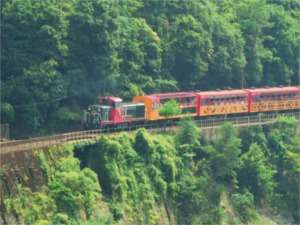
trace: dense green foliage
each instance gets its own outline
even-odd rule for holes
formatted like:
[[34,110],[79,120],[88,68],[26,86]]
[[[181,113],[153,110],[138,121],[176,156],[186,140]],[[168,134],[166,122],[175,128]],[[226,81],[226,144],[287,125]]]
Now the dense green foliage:
[[1,6],[1,44],[2,48],[1,67],[1,123],[11,123],[13,135],[32,135],[64,129],[80,122],[82,109],[93,102],[97,95],[114,94],[128,99],[134,95],[158,91],[167,91],[221,88],[228,86],[234,87],[266,85],[279,85],[297,84],[299,80],[300,37],[298,23],[300,16],[300,6],[297,0],[280,1],[266,0],[191,0],[187,1],[177,0],[162,0],[158,1],[140,0],[96,0],[92,1],[78,0],[25,0],[3,0]]
[[[295,221],[299,220],[297,212],[299,208],[297,201],[298,197],[296,189],[300,178],[296,176],[299,166],[299,134],[296,128],[296,123],[293,119],[281,117],[274,125],[267,127],[254,127],[243,131],[239,134],[231,124],[224,124],[216,133],[216,137],[212,139],[201,138],[201,133],[193,121],[187,119],[180,122],[181,127],[175,136],[163,135],[150,135],[144,130],[139,130],[134,136],[126,134],[111,138],[103,138],[97,143],[77,150],[77,157],[81,158],[82,165],[87,166],[96,171],[102,184],[103,192],[110,200],[110,208],[116,220],[127,221],[138,221],[138,224],[166,224],[161,219],[164,206],[175,213],[178,223],[198,225],[205,224],[219,224],[224,212],[220,204],[221,193],[225,190],[229,191],[232,204],[243,223],[250,222],[257,217],[255,207],[263,207],[267,205],[274,210],[293,217]],[[246,137],[256,137],[247,141],[242,141]]]
[[159,108],[159,112],[160,116],[166,116],[164,117],[175,116],[181,114],[182,111],[179,104],[178,104],[176,100],[172,99],[173,100],[170,100],[164,103],[160,109]]
[[[47,181],[44,186],[40,187],[38,192],[32,192],[29,188],[18,185],[16,193],[16,197],[5,200],[5,206],[7,211],[16,214],[20,224],[43,225],[79,224],[83,217],[84,218],[95,220],[100,224],[112,224],[108,221],[112,221],[108,214],[106,217],[98,208],[98,204],[101,197],[101,188],[96,174],[91,170],[87,168],[81,170],[79,164],[79,160],[74,158],[69,147],[67,151],[66,147],[59,149],[55,148],[50,151],[50,155],[46,156],[43,152],[38,153],[37,157],[41,168],[45,176]],[[51,159],[57,159],[53,162]]]
[[[38,158],[47,182],[36,193],[25,187],[18,187],[16,196],[5,200],[5,205],[7,210],[14,213],[26,224],[120,224],[159,225],[172,224],[171,220],[175,218],[176,224],[198,225],[219,224],[224,216],[228,211],[228,205],[221,203],[222,196],[228,195],[240,222],[235,224],[256,224],[251,222],[257,217],[256,207],[266,207],[294,219],[295,223],[299,223],[298,211],[299,207],[297,187],[299,183],[300,153],[300,139],[299,130],[294,119],[281,117],[272,125],[247,129],[239,133],[231,124],[225,124],[216,131],[214,138],[206,138],[192,120],[187,119],[180,122],[180,128],[176,135],[166,134],[159,134],[151,135],[143,128],[132,134],[125,133],[110,137],[102,137],[94,143],[74,146],[74,156],[80,159],[80,170],[78,159],[73,158],[70,151],[62,151],[56,148],[47,155],[40,153]],[[104,213],[100,206],[105,201],[108,206],[109,213]]]

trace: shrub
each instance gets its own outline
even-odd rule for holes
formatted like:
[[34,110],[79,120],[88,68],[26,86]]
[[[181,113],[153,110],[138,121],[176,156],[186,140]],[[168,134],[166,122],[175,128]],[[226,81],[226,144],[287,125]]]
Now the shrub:
[[232,204],[239,214],[243,222],[248,221],[255,216],[254,211],[254,197],[252,193],[251,193],[246,189],[242,192],[244,193],[236,193],[231,195]]
[[172,99],[173,100],[170,100],[164,103],[162,107],[159,109],[159,113],[161,116],[165,116],[167,117],[171,116],[175,116],[179,114],[181,114],[182,110],[181,110],[179,105],[176,100]]

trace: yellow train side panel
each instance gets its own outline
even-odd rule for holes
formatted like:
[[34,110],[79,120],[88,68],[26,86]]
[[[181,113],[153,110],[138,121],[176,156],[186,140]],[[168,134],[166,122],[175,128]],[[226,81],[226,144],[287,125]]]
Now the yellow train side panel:
[[149,98],[145,96],[136,96],[133,98],[133,102],[136,103],[144,103],[145,105],[145,119],[148,120],[157,120],[159,118],[159,114],[158,111],[153,109],[154,105],[153,101]]
[[296,99],[294,100],[287,100],[269,101],[257,102],[253,102],[252,112],[256,112],[273,111],[285,110],[294,109],[300,109],[300,100]]
[[231,114],[240,113],[244,113],[248,112],[248,107],[247,103],[239,104],[240,103],[237,103],[233,104],[225,104],[215,105],[201,106],[200,109],[200,115],[205,116],[214,115]]

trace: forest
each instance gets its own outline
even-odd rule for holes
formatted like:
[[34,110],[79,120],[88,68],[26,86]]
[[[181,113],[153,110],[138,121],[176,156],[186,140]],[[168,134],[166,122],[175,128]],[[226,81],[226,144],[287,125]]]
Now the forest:
[[146,93],[185,90],[206,90],[230,87],[234,88],[285,85],[299,85],[300,41],[299,21],[300,17],[300,2],[295,0],[129,0],[13,0],[2,0],[1,6],[1,123],[9,123],[12,137],[24,137],[48,134],[77,128],[81,121],[83,109],[94,102],[98,95],[117,95],[129,101],[132,96]]
[[[218,128],[213,136],[207,136],[205,132],[200,130],[194,122],[188,119],[181,121],[177,132],[152,134],[143,129],[130,133],[122,133],[111,137],[103,136],[94,142],[53,147],[50,151],[36,151],[39,166],[45,177],[45,183],[34,190],[22,184],[18,184],[15,195],[4,198],[5,214],[15,215],[19,224],[34,225],[176,225],[182,224],[191,225],[214,225],[221,224],[240,225],[245,224],[252,225],[299,224],[299,197],[298,193],[300,161],[300,141],[299,128],[295,119],[287,117],[279,117],[273,125],[255,126],[238,130],[228,123]],[[0,186],[5,179],[5,168],[0,169]],[[281,221],[277,218],[281,214]]]

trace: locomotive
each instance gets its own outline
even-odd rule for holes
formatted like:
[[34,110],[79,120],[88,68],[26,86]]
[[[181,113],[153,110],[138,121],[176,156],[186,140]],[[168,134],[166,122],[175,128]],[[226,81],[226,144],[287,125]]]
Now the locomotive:
[[[148,95],[133,97],[132,102],[124,103],[121,98],[112,96],[98,97],[96,104],[89,106],[84,115],[84,121],[87,128],[100,128],[110,126],[120,126],[150,122],[166,120],[177,120],[187,116],[192,117],[224,116],[238,114],[247,114],[265,112],[296,110],[300,110],[300,86],[290,86],[286,87],[277,87],[255,88],[230,90],[200,91],[164,93],[155,93]],[[181,110],[179,115],[168,117],[160,115],[160,110],[163,104],[171,100],[176,100]]]

